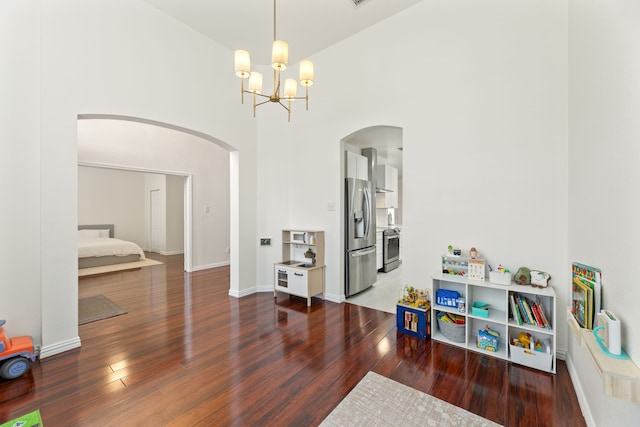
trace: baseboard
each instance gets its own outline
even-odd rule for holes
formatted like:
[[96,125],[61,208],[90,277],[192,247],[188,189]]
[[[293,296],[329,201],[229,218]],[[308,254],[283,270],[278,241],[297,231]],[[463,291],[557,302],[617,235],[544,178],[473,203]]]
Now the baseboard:
[[177,251],[164,251],[158,252],[160,255],[167,256],[177,255],[184,254],[184,252],[183,250],[179,250]]
[[41,347],[40,351],[39,358],[42,359],[61,353],[77,348],[81,347],[81,342],[80,337],[76,337],[66,341],[59,342],[54,344]]
[[578,375],[572,362],[570,357],[565,357],[565,363],[574,387],[575,392],[584,418],[587,426],[592,427],[596,427],[596,424],[594,420],[587,401],[586,396]]
[[239,298],[250,295],[255,294],[257,291],[257,287],[253,287],[251,288],[245,289],[241,291],[233,290],[234,289],[229,289],[229,296]]
[[340,295],[325,293],[324,296],[324,300],[336,303],[341,303],[346,302],[346,297],[345,299],[344,295]]
[[223,261],[223,262],[208,264],[207,265],[195,266],[192,269],[192,271],[198,271],[215,268],[226,266],[230,266],[230,261]]

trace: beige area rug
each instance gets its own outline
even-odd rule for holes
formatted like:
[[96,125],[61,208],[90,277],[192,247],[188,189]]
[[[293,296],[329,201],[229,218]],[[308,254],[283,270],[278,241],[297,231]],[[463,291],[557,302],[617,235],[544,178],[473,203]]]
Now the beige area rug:
[[429,395],[375,373],[370,371],[339,404],[322,423],[323,427],[344,426],[401,426],[405,427],[418,426],[435,426],[439,427],[452,426],[495,426],[500,427],[500,425]]
[[111,300],[102,295],[95,296],[79,299],[78,310],[78,324],[80,325],[128,313],[123,309]]
[[106,273],[125,270],[136,269],[143,267],[163,264],[164,263],[154,260],[150,259],[146,259],[140,261],[110,265],[95,267],[84,268],[78,270],[78,276],[81,277],[86,276]]

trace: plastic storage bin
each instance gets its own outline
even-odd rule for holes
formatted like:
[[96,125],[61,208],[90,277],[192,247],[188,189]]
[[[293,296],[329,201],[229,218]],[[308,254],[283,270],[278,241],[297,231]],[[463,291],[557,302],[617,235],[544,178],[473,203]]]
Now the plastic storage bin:
[[510,344],[510,360],[513,362],[540,370],[550,371],[552,367],[552,354],[548,354],[545,352],[536,351],[522,347],[520,347]]
[[511,283],[511,273],[509,272],[505,273],[498,271],[490,271],[489,274],[489,280],[491,283],[503,285],[510,285]]

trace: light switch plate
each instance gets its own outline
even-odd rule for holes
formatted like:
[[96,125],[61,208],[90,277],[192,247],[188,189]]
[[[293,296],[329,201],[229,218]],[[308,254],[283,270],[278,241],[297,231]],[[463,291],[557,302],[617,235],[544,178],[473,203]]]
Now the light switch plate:
[[271,244],[271,238],[260,238],[260,245],[263,246],[270,246]]

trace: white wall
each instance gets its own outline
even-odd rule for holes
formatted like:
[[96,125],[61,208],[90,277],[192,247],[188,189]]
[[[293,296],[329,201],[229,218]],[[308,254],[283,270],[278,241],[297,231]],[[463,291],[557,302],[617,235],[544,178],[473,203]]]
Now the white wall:
[[78,171],[78,225],[95,224],[114,224],[114,237],[134,242],[144,249],[148,248],[145,230],[145,177],[143,173],[79,166]]
[[[12,159],[3,172],[4,183],[15,182],[15,176],[22,176],[20,184],[2,193],[13,199],[15,207],[4,222],[13,224],[7,240],[21,243],[23,247],[3,256],[3,314],[15,327],[11,333],[28,333],[43,344],[44,357],[79,345],[77,321],[77,264],[75,239],[77,220],[77,119],[79,114],[116,114],[166,123],[217,139],[233,150],[235,182],[239,190],[231,210],[256,214],[256,123],[241,105],[219,99],[237,99],[237,78],[229,70],[232,53],[141,1],[129,0],[61,0],[53,2],[9,0],[2,3],[2,50],[7,78],[1,78],[2,93],[13,94],[10,98],[2,97],[3,117],[10,117],[11,127],[3,128],[2,141],[12,141],[9,147],[3,142],[1,159]],[[239,221],[232,221],[232,262],[231,293],[239,294],[256,285],[256,223],[243,215]],[[25,304],[33,315],[24,317]]]
[[[262,215],[258,219],[258,230],[265,235],[278,236],[278,230],[288,227],[320,228],[327,231],[327,298],[337,301],[343,298],[341,221],[342,195],[340,140],[357,130],[376,125],[398,126],[403,129],[403,260],[404,282],[421,287],[431,286],[430,276],[439,271],[440,256],[449,244],[478,248],[493,262],[516,268],[523,265],[551,272],[561,308],[567,303],[566,281],[567,189],[567,3],[555,1],[454,1],[443,2],[425,1],[314,56],[317,81],[311,89],[310,112],[295,106],[290,125],[279,109],[259,109],[259,197]],[[260,254],[265,266],[280,257],[276,238],[273,247]],[[559,347],[566,350],[566,326],[559,324]],[[266,267],[259,276],[260,284],[271,283],[272,273]],[[328,202],[338,202],[336,211],[328,211]],[[303,167],[295,167],[301,158],[306,160]]]
[[[638,119],[640,107],[640,3],[635,0],[616,0],[605,2],[593,0],[570,0],[569,5],[569,201],[569,261],[577,261],[601,268],[603,275],[603,306],[620,317],[623,327],[623,348],[640,366],[640,312],[638,308],[640,289],[635,280],[634,269],[640,256],[639,237],[640,200],[637,196],[640,177],[638,162],[640,155],[640,130]],[[640,405],[603,395],[601,381],[592,362],[583,349],[572,339],[567,360],[579,385],[578,395],[590,409],[590,425],[635,425],[640,417]]]
[[[184,193],[185,179],[182,177],[167,175],[166,180],[167,203],[166,204],[166,242],[165,253],[170,255],[184,253]],[[221,221],[220,227],[225,226],[228,231],[230,227],[229,214],[230,211],[229,206],[229,163],[228,154],[225,156],[224,171],[219,171],[220,177],[224,177],[225,187],[226,192],[218,197],[220,201],[224,198],[226,211],[225,221]],[[225,254],[226,249],[229,245],[229,238],[227,233],[227,239],[215,242],[221,247],[225,247]],[[228,254],[226,259],[228,260]]]
[[0,241],[5,242],[0,249],[0,312],[3,319],[7,320],[6,329],[8,335],[33,334],[36,341],[40,343],[41,307],[41,293],[38,285],[41,277],[40,220],[41,201],[40,196],[40,151],[39,140],[41,95],[40,84],[39,54],[41,43],[39,0],[2,2],[0,16],[0,78],[0,140],[0,191],[3,207],[0,215],[3,225],[0,229]]

